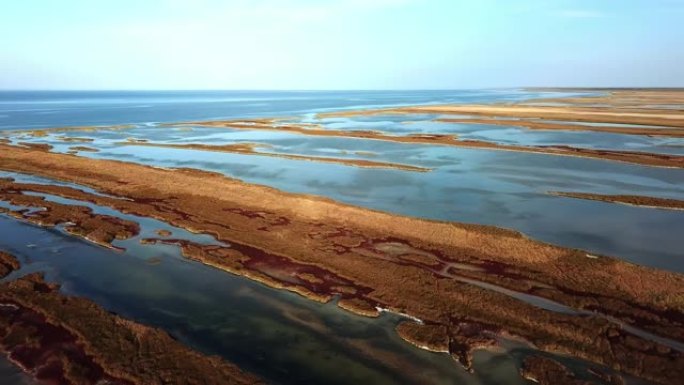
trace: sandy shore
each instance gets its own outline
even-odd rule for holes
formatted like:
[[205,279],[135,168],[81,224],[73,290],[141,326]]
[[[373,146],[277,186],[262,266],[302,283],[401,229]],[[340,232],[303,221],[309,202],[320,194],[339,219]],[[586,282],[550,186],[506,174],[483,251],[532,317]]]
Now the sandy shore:
[[[542,350],[560,351],[662,384],[673,383],[684,375],[684,355],[678,350],[628,332],[601,313],[644,330],[679,341],[684,340],[684,327],[680,324],[684,314],[684,276],[638,266],[607,257],[591,258],[583,251],[562,248],[531,240],[516,232],[492,227],[422,220],[354,207],[319,197],[287,193],[266,187],[253,185],[205,171],[181,169],[163,169],[116,161],[89,159],[0,144],[0,169],[33,174],[92,187],[100,192],[130,199],[124,200],[86,193],[69,187],[16,184],[15,190],[44,192],[115,208],[119,211],[158,218],[176,226],[213,235],[230,244],[230,248],[181,243],[185,255],[218,268],[290,290],[320,301],[335,295],[415,317],[434,327],[430,333],[418,332],[420,325],[412,328],[411,342],[428,347],[439,330],[446,330],[450,354],[467,365],[472,349],[490,343],[494,334],[505,333],[530,342]],[[477,285],[465,283],[459,276],[546,298],[575,308],[596,311],[596,316],[582,317],[550,310]],[[449,271],[450,264],[468,264],[478,269]],[[301,279],[307,272],[320,280]],[[650,362],[645,367],[634,362]]]

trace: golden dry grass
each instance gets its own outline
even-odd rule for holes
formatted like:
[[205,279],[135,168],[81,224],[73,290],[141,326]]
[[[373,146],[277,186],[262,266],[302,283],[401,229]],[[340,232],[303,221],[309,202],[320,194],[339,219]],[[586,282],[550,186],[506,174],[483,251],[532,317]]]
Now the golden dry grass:
[[[610,321],[599,317],[580,317],[544,310],[495,291],[464,283],[437,272],[433,260],[442,265],[454,262],[482,266],[483,271],[471,271],[477,279],[513,289],[528,290],[520,286],[521,282],[537,281],[546,289],[534,293],[579,308],[591,308],[653,332],[684,341],[684,329],[680,323],[683,311],[684,277],[678,274],[637,266],[607,257],[587,258],[587,253],[537,242],[512,231],[492,227],[431,221],[399,216],[346,205],[325,198],[282,192],[271,188],[249,184],[210,172],[186,169],[168,170],[124,162],[86,159],[0,144],[0,169],[34,174],[89,186],[105,193],[130,199],[125,200],[84,193],[67,187],[17,184],[16,189],[50,193],[112,207],[123,212],[153,217],[190,230],[211,234],[230,244],[231,248],[185,244],[183,248],[186,256],[227,271],[324,301],[336,294],[365,301],[368,309],[377,306],[417,317],[429,324],[447,328],[453,345],[449,351],[468,365],[470,348],[490,343],[490,333],[507,333],[531,342],[543,350],[559,351],[622,370],[630,374],[664,384],[684,375],[684,358],[681,353],[654,342],[631,335]],[[314,271],[326,284],[303,280],[294,283],[282,279],[289,271]],[[650,362],[648,366],[634,365],[635,360]],[[354,302],[345,301],[345,307],[354,308]],[[336,290],[340,285],[357,289]],[[430,265],[423,264],[432,255]]]

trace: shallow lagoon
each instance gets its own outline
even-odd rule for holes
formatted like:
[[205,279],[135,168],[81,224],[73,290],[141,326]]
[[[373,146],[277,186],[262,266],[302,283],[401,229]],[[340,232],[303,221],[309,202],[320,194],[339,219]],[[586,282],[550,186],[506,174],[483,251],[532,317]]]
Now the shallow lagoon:
[[[95,212],[140,221],[141,234],[128,240],[113,242],[125,251],[106,249],[68,235],[59,228],[45,229],[0,214],[0,247],[18,256],[23,267],[5,279],[9,280],[34,272],[44,272],[48,280],[59,283],[65,294],[90,298],[107,309],[130,319],[161,328],[188,345],[203,352],[222,356],[274,383],[283,384],[336,384],[357,383],[380,384],[439,384],[508,385],[527,384],[517,374],[520,363],[533,350],[519,343],[501,340],[504,350],[498,352],[478,351],[474,358],[474,374],[467,373],[447,355],[419,350],[399,338],[393,328],[403,317],[386,313],[376,319],[357,316],[337,308],[334,303],[318,304],[292,293],[271,289],[242,277],[234,276],[183,258],[176,246],[140,244],[139,240],[159,229],[171,230],[175,236],[201,243],[213,243],[210,236],[189,233],[159,221],[123,214],[105,207],[43,194],[35,194],[60,203],[86,205]],[[577,371],[580,377],[588,377],[586,364],[567,357],[556,357]],[[45,179],[15,174],[4,174],[21,181],[44,183]],[[0,368],[19,381],[24,378],[11,368]],[[549,310],[566,312],[566,308],[551,306]],[[642,384],[629,378],[628,384]],[[545,301],[537,306],[546,309]]]
[[[323,305],[307,300],[292,293],[270,289],[262,285],[183,259],[175,246],[140,246],[135,239],[115,243],[129,249],[125,252],[111,251],[71,237],[56,229],[44,229],[0,215],[1,247],[19,256],[25,267],[6,278],[10,279],[35,271],[46,272],[48,280],[60,283],[65,293],[91,298],[109,310],[146,324],[161,327],[192,347],[211,354],[218,354],[276,383],[291,384],[317,383],[432,384],[499,384],[502,378],[506,378],[506,384],[524,384],[516,373],[520,353],[495,354],[483,352],[477,355],[476,366],[482,374],[472,375],[463,370],[447,355],[422,351],[401,340],[392,329],[401,317],[386,314],[378,319],[359,317],[338,308],[332,303]],[[148,263],[153,257],[159,262]]]
[[[270,132],[238,132],[234,134],[238,141],[254,136],[261,137],[260,141],[275,146],[265,151],[323,156],[329,156],[335,150],[375,151],[379,156],[361,156],[350,153],[333,155],[410,164],[435,169],[426,173],[379,169],[368,169],[339,165],[247,155],[190,150],[103,144],[99,153],[82,153],[82,156],[124,160],[166,167],[188,167],[220,172],[247,182],[268,185],[287,191],[327,196],[343,202],[385,211],[432,219],[485,224],[515,229],[535,238],[561,245],[585,249],[595,253],[606,254],[644,265],[684,272],[684,242],[678,234],[684,226],[684,216],[678,211],[657,210],[553,196],[550,191],[576,191],[606,194],[634,194],[679,199],[684,199],[684,170],[655,168],[589,159],[496,151],[390,143],[372,140],[323,138],[313,138],[303,141],[299,135],[278,134],[269,140],[265,138]],[[227,140],[212,135],[206,142],[219,145]],[[56,149],[65,151],[69,145],[60,144]]]
[[[648,152],[680,155],[684,153],[678,146],[684,145],[684,138],[632,135],[586,131],[540,130],[508,126],[483,124],[440,122],[435,120],[441,118],[479,118],[475,116],[467,116],[416,114],[398,114],[394,115],[377,115],[337,118],[308,119],[304,121],[311,123],[318,123],[327,129],[344,130],[376,130],[395,135],[426,134],[449,134],[454,135],[463,140],[480,140],[509,145],[538,146],[564,145],[585,148]],[[610,126],[630,126],[614,124]],[[659,128],[653,128],[655,134]]]
[[[284,190],[327,196],[347,203],[424,218],[495,225],[519,230],[537,239],[606,254],[645,265],[684,272],[684,241],[680,237],[684,224],[682,212],[649,209],[551,196],[549,191],[575,191],[614,194],[624,193],[684,199],[684,170],[665,169],[578,158],[395,143],[372,140],[301,136],[287,133],[192,127],[166,127],[152,122],[200,119],[297,115],[309,121],[317,111],[422,103],[473,102],[517,100],[541,94],[512,91],[439,93],[288,94],[282,96],[246,95],[231,101],[225,94],[144,95],[112,94],[91,100],[87,94],[13,100],[0,99],[0,129],[143,122],[124,131],[66,132],[30,140],[54,144],[54,151],[65,152],[77,144],[58,141],[58,136],[95,138],[95,142],[82,144],[101,151],[78,155],[144,163],[158,166],[201,168]],[[129,218],[142,224],[142,235],[116,245],[128,248],[123,254],[98,247],[53,230],[41,229],[0,215],[0,247],[16,253],[26,265],[17,275],[42,270],[68,293],[91,298],[108,309],[141,322],[164,328],[182,341],[202,351],[221,355],[244,367],[279,383],[333,383],[522,384],[516,369],[526,349],[516,345],[503,355],[481,352],[476,355],[476,375],[467,374],[447,356],[419,350],[399,339],[393,329],[400,318],[386,314],[378,320],[359,317],[339,309],[333,304],[322,305],[183,259],[175,246],[138,244],[140,239],[163,227],[179,237],[210,244],[211,237],[188,233],[155,220],[123,215],[110,209],[89,205],[97,212]],[[425,117],[397,116],[337,120],[335,129],[375,129],[398,135],[414,132],[454,133],[465,139],[479,139],[514,144],[560,144],[684,154],[681,141],[614,134],[532,131],[506,127],[425,122]],[[392,162],[434,168],[427,173],[362,168],[261,156],[117,145],[130,136],[158,142],[225,144],[250,141],[270,145],[259,151]],[[50,181],[24,176],[23,180],[44,183]],[[78,203],[51,196],[62,203]],[[56,111],[41,114],[40,107]]]

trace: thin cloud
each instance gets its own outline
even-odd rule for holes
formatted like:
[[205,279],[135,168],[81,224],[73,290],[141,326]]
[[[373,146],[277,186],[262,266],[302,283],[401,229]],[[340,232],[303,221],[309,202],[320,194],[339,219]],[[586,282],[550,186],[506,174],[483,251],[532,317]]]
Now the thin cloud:
[[589,19],[602,18],[606,16],[602,13],[597,11],[589,10],[563,10],[557,12],[557,16],[568,18]]

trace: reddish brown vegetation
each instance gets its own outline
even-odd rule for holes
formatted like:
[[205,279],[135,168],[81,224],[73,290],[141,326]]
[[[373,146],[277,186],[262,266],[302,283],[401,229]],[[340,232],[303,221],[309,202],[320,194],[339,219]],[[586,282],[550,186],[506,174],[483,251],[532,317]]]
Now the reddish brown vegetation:
[[[494,336],[502,332],[528,341],[543,350],[560,351],[666,385],[684,376],[684,356],[679,351],[628,333],[608,319],[593,316],[583,317],[544,310],[501,293],[459,281],[447,270],[451,264],[466,264],[478,269],[458,271],[484,281],[553,299],[573,306],[600,311],[626,322],[678,340],[684,339],[683,313],[684,277],[677,274],[641,267],[605,257],[594,259],[580,251],[561,248],[531,240],[515,232],[491,227],[420,220],[352,207],[323,198],[284,193],[270,188],[248,184],[205,171],[164,169],[107,160],[89,160],[57,154],[36,155],[36,151],[0,145],[0,169],[31,173],[85,185],[128,200],[90,194],[67,187],[15,184],[14,189],[44,192],[112,207],[123,212],[158,218],[176,226],[213,235],[231,247],[197,245],[184,241],[161,241],[180,245],[186,257],[324,302],[337,294],[346,308],[358,307],[370,313],[375,306],[419,318],[436,330],[448,330],[449,352],[465,365],[469,365],[471,348],[491,344]],[[405,325],[403,334],[417,342],[435,335]],[[322,281],[302,279],[302,274],[312,274]]]
[[11,360],[40,380],[51,384],[76,385],[93,385],[105,383],[115,385],[193,385],[254,384],[259,382],[256,378],[217,357],[208,357],[186,348],[161,331],[123,319],[106,311],[88,300],[61,295],[56,286],[45,283],[40,276],[33,274],[12,282],[0,284],[0,348],[8,353]]
[[52,227],[63,224],[66,231],[106,247],[113,247],[111,243],[116,239],[127,239],[139,233],[139,224],[107,215],[94,214],[91,209],[87,207],[61,204],[49,201],[39,196],[26,195],[14,188],[12,183],[0,180],[0,200],[9,202],[14,205],[35,208],[39,211],[29,211],[25,209],[8,212],[11,215],[41,226]]
[[0,278],[4,278],[13,271],[18,269],[20,266],[18,260],[12,255],[4,251],[0,250]]
[[[591,380],[578,379],[575,374],[562,364],[554,359],[537,355],[532,355],[525,358],[521,372],[522,376],[542,385],[590,385],[598,383]],[[624,385],[624,379],[618,375],[605,373],[598,370],[589,371],[596,379],[600,379],[602,383],[613,385]]]
[[423,325],[413,322],[403,322],[396,327],[397,331],[402,338],[415,345],[424,349],[437,352],[450,352],[450,345],[449,331],[446,326],[437,324],[435,325]]
[[530,356],[525,359],[521,372],[521,376],[543,385],[592,385],[593,382],[577,379],[573,373],[560,363],[550,358],[539,356]]

